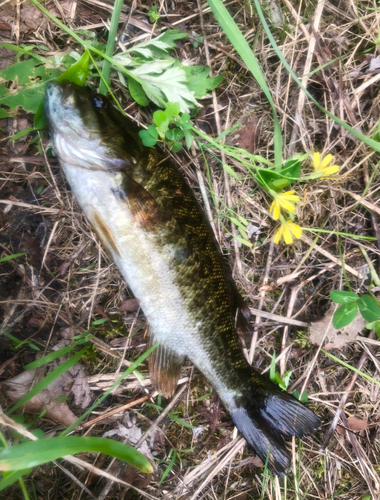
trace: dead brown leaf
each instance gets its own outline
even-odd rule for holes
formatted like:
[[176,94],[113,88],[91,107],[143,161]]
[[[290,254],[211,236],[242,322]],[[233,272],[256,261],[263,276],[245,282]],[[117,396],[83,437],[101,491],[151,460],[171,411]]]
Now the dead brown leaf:
[[[62,385],[61,376],[45,389],[35,396],[20,408],[29,413],[39,413],[46,408],[45,416],[58,423],[68,426],[75,422],[77,418],[69,408],[66,402],[62,401],[56,401],[57,397],[65,395]],[[43,375],[41,370],[36,369],[23,372],[17,376],[3,383],[2,387],[5,394],[11,401],[16,402],[20,400],[38,381],[42,379]]]
[[325,350],[337,349],[341,348],[347,344],[354,342],[359,334],[365,326],[366,322],[362,316],[358,315],[352,323],[346,327],[340,330],[335,329],[332,325],[332,319],[335,309],[335,305],[331,305],[330,308],[326,314],[322,319],[311,324],[310,331],[310,341],[316,345],[322,345],[324,341],[328,341],[324,346]]
[[239,147],[246,150],[250,153],[254,152],[256,148],[257,138],[257,122],[254,116],[251,120],[243,126],[240,132],[239,143]]
[[129,299],[123,302],[122,303],[119,308],[119,311],[128,312],[134,312],[138,310],[139,306],[139,300],[135,298],[136,299]]

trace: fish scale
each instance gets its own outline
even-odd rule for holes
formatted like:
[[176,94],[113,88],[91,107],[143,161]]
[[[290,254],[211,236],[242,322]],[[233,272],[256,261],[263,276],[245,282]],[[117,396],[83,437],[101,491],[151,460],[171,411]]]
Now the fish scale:
[[47,84],[46,88],[45,109],[56,154],[73,192],[89,221],[134,294],[139,300],[149,326],[150,343],[160,342],[149,358],[149,367],[152,384],[168,398],[174,393],[182,364],[187,358],[199,369],[217,392],[235,424],[250,445],[273,472],[282,476],[290,465],[290,456],[283,439],[293,434],[300,438],[318,428],[321,421],[310,409],[254,370],[243,356],[235,326],[235,316],[240,329],[249,328],[249,312],[237,290],[209,224],[191,189],[175,166],[159,149],[143,147],[136,127],[115,109],[108,99],[99,95],[94,98],[90,91],[69,82]]

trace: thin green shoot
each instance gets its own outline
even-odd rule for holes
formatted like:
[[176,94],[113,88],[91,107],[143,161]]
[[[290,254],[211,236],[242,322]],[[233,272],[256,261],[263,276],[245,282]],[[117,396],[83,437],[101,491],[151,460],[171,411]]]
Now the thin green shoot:
[[19,253],[6,256],[0,258],[0,264],[4,262],[6,262],[23,256],[27,254],[25,252],[23,253]]
[[175,461],[177,457],[177,453],[176,450],[172,449],[171,449],[170,453],[172,453],[172,456],[167,468],[165,470],[163,473],[159,482],[159,487],[162,484],[172,469],[174,465]]
[[322,348],[321,351],[327,356],[336,362],[347,368],[352,371],[353,371],[361,376],[367,380],[379,386],[380,386],[380,381],[377,380],[369,375],[341,360],[327,351]]
[[[113,7],[111,20],[107,43],[106,48],[106,55],[111,58],[113,54],[115,43],[116,36],[117,32],[123,5],[125,0],[115,0]],[[101,75],[101,81],[99,87],[99,93],[105,95],[109,89],[110,76],[111,62],[106,59],[103,64],[103,67]]]
[[238,27],[221,0],[207,0],[210,7],[216,19],[230,41],[239,55],[245,63],[260,86],[267,98],[272,108],[274,127],[274,148],[275,168],[277,171],[281,170],[282,164],[282,136],[280,124],[278,119],[275,105],[270,91],[266,82],[265,77],[257,60],[250,47]]
[[353,292],[352,288],[350,284],[345,266],[345,264],[342,251],[342,240],[340,236],[338,236],[338,249],[341,265],[346,283],[347,286],[350,291]]

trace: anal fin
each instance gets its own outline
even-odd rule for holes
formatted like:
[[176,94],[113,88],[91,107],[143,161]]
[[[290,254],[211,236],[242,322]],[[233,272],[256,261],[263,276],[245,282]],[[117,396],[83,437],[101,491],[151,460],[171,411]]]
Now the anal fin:
[[[168,398],[172,397],[176,389],[181,370],[184,360],[183,356],[180,356],[170,349],[160,344],[150,355],[148,359],[148,363],[151,382],[154,387],[159,393]],[[153,338],[149,327],[150,343],[153,343]]]

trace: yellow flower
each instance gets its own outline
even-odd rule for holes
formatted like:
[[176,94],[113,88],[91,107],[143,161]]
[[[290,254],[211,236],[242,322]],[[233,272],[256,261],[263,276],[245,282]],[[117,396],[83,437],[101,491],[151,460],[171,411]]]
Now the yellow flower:
[[299,201],[299,196],[292,194],[296,191],[292,190],[293,191],[288,191],[284,193],[278,194],[273,191],[270,193],[274,196],[274,200],[271,205],[270,210],[273,214],[273,218],[276,220],[279,219],[280,213],[281,208],[291,212],[295,210],[295,205],[291,202],[295,202]]
[[286,221],[283,220],[280,227],[274,237],[274,243],[278,244],[281,238],[283,237],[286,244],[291,244],[293,241],[293,235],[297,239],[301,238],[302,231],[299,225],[292,223],[290,220]]
[[326,177],[334,174],[338,172],[339,172],[339,166],[335,165],[331,166],[328,166],[331,162],[333,158],[331,154],[329,154],[324,158],[321,160],[319,151],[313,154],[313,166],[316,173],[322,174],[321,177]]

